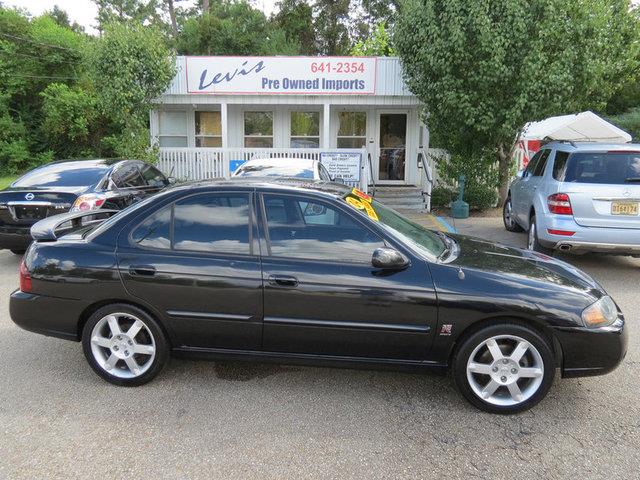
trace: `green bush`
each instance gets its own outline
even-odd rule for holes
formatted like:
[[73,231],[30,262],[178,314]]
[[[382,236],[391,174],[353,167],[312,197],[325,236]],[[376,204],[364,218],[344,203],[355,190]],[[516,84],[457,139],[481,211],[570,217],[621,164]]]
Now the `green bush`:
[[440,185],[436,185],[432,190],[431,195],[431,207],[448,207],[451,201],[455,200],[456,195],[452,188]]

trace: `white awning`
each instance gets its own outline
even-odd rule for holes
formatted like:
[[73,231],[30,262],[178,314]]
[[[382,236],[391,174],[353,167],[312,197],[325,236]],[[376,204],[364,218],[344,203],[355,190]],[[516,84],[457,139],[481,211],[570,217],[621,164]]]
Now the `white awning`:
[[557,140],[620,143],[628,143],[633,139],[628,133],[590,111],[580,112],[582,113],[552,117],[540,121],[527,124],[520,139],[527,140]]

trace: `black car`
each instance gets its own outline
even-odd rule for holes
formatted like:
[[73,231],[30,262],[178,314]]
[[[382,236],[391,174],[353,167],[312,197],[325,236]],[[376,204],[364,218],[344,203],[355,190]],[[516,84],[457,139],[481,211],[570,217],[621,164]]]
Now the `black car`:
[[33,228],[36,241],[25,255],[20,271],[20,289],[11,294],[10,311],[13,321],[27,330],[81,342],[89,364],[104,380],[126,386],[143,384],[157,375],[172,352],[199,356],[342,366],[381,366],[439,371],[452,367],[455,380],[466,399],[483,410],[505,413],[525,410],[545,397],[558,367],[564,377],[605,374],[615,368],[626,353],[627,337],[623,316],[609,295],[591,277],[567,264],[541,254],[458,235],[437,233],[424,229],[357,190],[333,183],[275,179],[270,183],[242,179],[171,188],[118,213],[97,226],[84,226],[56,239],[56,227],[82,212],[43,220]]
[[31,241],[30,230],[31,226],[40,219],[72,210],[122,209],[148,195],[156,193],[169,184],[168,179],[156,168],[141,161],[133,160],[100,160],[89,160],[63,161],[48,164],[30,171],[15,181],[7,188],[0,192],[0,249],[9,249],[18,254],[23,253]]

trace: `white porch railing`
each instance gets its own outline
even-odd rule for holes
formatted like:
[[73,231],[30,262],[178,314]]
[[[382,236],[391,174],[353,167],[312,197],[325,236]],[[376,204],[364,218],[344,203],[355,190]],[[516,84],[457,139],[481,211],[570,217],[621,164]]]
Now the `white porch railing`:
[[179,148],[161,147],[157,167],[167,175],[172,176],[182,181],[193,181],[220,178],[229,178],[231,174],[230,167],[230,162],[237,161],[245,161],[255,158],[282,158],[287,157],[319,160],[323,151],[335,153],[359,153],[361,157],[360,178],[359,182],[344,182],[350,186],[356,187],[367,193],[370,179],[367,149],[326,149],[284,148]]

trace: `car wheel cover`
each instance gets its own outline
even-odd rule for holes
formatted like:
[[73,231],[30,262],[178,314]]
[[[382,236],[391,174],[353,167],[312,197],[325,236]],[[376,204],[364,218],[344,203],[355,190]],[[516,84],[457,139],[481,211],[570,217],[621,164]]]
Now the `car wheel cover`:
[[506,203],[505,206],[503,214],[505,224],[511,229],[514,225],[515,221],[514,223],[512,208],[511,199],[509,198]]
[[99,320],[92,330],[90,341],[92,355],[99,367],[110,375],[124,379],[139,377],[149,370],[153,364],[156,354],[156,345],[154,337],[150,329],[141,319],[130,313],[111,313]]
[[483,401],[493,405],[507,407],[521,404],[531,398],[539,389],[542,384],[544,375],[544,364],[541,354],[530,342],[520,337],[512,335],[497,335],[489,338],[481,342],[473,351],[467,361],[466,371],[468,383],[474,394]]

